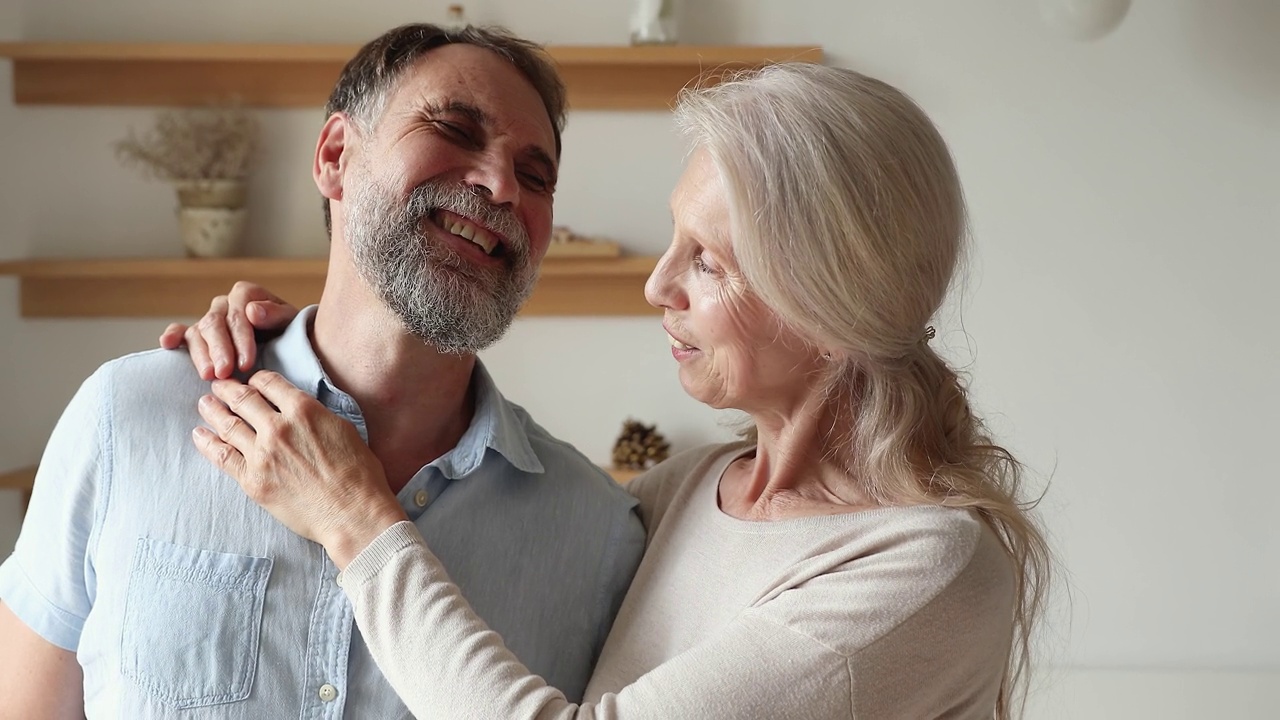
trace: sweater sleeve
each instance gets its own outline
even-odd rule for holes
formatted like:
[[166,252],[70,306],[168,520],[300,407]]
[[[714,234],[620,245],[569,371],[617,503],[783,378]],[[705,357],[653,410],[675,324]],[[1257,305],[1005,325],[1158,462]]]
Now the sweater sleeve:
[[573,705],[563,695],[527,670],[468,605],[411,523],[403,522],[388,529],[344,570],[341,583],[354,605],[355,618],[381,670],[414,716],[440,718],[499,718],[548,720],[707,718],[851,718],[851,669],[849,658],[759,614],[745,613],[711,639],[661,665],[618,693],[605,695],[594,705]]

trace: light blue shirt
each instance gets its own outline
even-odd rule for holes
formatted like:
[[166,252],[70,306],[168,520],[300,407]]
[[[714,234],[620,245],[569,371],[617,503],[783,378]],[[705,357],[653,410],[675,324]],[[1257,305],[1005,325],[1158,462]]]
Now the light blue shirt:
[[[54,645],[75,651],[84,674],[85,707],[88,718],[212,717],[221,718],[404,718],[410,716],[375,665],[354,624],[349,602],[336,583],[336,569],[319,546],[293,534],[255,504],[195,450],[189,431],[201,422],[195,404],[210,386],[197,377],[185,353],[152,350],[106,363],[85,382],[66,409],[47,446],[15,553],[0,566],[0,599],[26,624]],[[598,653],[643,551],[644,535],[631,497],[570,445],[555,439],[501,395],[479,363],[473,375],[476,405],[472,423],[456,447],[420,470],[397,497],[474,608],[531,670],[577,701],[582,695]],[[308,307],[280,338],[262,346],[260,366],[276,371],[366,432],[355,400],[328,381],[307,337],[315,309]]]

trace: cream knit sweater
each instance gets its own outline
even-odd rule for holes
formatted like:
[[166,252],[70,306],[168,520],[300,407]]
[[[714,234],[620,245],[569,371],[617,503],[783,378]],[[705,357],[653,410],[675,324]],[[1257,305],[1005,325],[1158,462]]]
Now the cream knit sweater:
[[934,507],[891,508],[772,522],[744,522],[721,513],[717,501],[718,478],[745,445],[705,447],[676,457],[632,483],[648,529],[648,549],[602,652],[583,705],[577,707],[524,668],[468,606],[411,523],[400,523],[385,532],[350,564],[341,577],[358,624],[377,663],[412,712],[419,718],[549,719],[798,718],[990,718],[1012,638],[1013,568],[992,532],[968,511]]

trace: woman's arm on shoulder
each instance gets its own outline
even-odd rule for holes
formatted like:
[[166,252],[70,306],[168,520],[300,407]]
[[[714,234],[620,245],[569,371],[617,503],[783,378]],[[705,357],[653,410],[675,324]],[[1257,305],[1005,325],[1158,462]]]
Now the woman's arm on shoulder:
[[[547,720],[669,719],[675,717],[697,717],[712,720],[751,717],[811,719],[849,717],[850,677],[847,659],[804,635],[757,616],[745,614],[709,640],[668,661],[616,693],[605,694],[597,703],[575,705],[524,667],[490,628],[475,614],[410,523],[404,521],[386,531],[345,569],[340,580],[354,607],[356,620],[378,665],[412,713],[420,717],[455,718],[490,717]],[[608,668],[597,668],[597,681]]]
[[607,664],[597,667],[593,685],[618,688],[591,704],[575,705],[524,667],[469,606],[411,523],[401,522],[384,532],[343,571],[342,586],[353,602],[356,620],[380,668],[414,715],[437,717],[487,717],[586,720],[688,717],[712,718],[991,717],[1008,647],[1011,589],[999,548],[989,546],[978,525],[965,521],[963,511],[938,510],[939,523],[928,517],[901,525],[887,524],[869,552],[806,575],[798,565],[791,584],[766,597],[697,644],[632,681]]

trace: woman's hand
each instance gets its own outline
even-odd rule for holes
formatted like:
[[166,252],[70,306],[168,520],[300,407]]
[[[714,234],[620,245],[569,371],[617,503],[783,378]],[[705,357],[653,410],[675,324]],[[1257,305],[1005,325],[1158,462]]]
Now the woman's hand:
[[246,372],[252,368],[256,359],[255,330],[283,330],[298,313],[298,309],[279,298],[263,287],[253,283],[241,281],[236,283],[228,295],[214,297],[208,311],[196,324],[189,326],[178,323],[169,324],[158,340],[163,349],[174,349],[186,345],[193,363],[203,379],[228,378],[238,369]]
[[198,426],[192,433],[199,452],[239,483],[246,494],[294,532],[322,544],[340,570],[384,530],[407,517],[388,486],[381,464],[351,424],[337,416],[275,372],[259,371],[245,384],[235,380],[214,380],[212,394],[201,398],[198,410],[214,431]]

